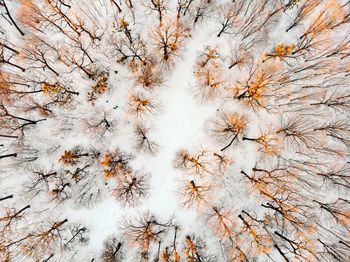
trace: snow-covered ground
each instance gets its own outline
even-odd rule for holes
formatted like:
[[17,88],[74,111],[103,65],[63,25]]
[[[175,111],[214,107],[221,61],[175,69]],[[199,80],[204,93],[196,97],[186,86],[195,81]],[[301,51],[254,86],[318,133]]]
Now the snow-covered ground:
[[255,261],[350,261],[350,243],[348,238],[350,225],[349,106],[350,2],[331,0],[294,1],[260,0],[213,1],[205,0],[124,0],[51,0],[0,0],[1,19],[0,28],[0,103],[0,261],[164,261],[168,262]]

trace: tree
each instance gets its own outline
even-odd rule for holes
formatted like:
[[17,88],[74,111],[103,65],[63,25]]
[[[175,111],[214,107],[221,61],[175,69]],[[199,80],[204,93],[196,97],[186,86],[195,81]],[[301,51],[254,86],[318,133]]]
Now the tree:
[[158,151],[159,147],[157,143],[153,141],[149,138],[149,132],[150,128],[145,127],[142,123],[137,123],[135,127],[134,134],[135,132],[136,138],[136,142],[137,140],[136,147],[137,149],[151,154],[156,154]]
[[209,192],[210,194],[211,186],[208,184],[198,184],[193,180],[189,181],[186,181],[181,189],[181,193],[183,197],[183,201],[182,202],[183,206],[187,207],[188,208],[194,206],[198,208],[202,207],[208,204],[209,196],[210,198]]
[[66,224],[68,221],[67,219],[51,222],[48,226],[42,226],[36,230],[31,231],[20,243],[20,248],[26,257],[30,257],[39,258],[54,251],[55,247],[62,246],[63,244],[63,239],[64,233],[67,229]]
[[127,38],[130,44],[134,43],[133,42],[133,39],[131,34],[131,30],[129,28],[129,23],[123,18],[122,17],[119,21],[119,31],[123,32]]
[[299,38],[301,39],[309,36],[310,35],[316,36],[324,33],[333,27],[341,20],[341,16],[337,15],[341,9],[341,8],[340,4],[335,1],[328,1],[324,6],[312,20],[310,24],[304,32],[304,34]]
[[71,97],[74,95],[79,95],[79,93],[77,92],[72,91],[71,88],[57,82],[51,84],[47,82],[43,82],[42,85],[42,91],[44,95],[49,97],[51,101],[47,104],[57,104],[63,106],[70,103],[71,102],[73,98]]
[[283,141],[287,144],[285,145],[290,145],[294,147],[298,150],[302,152],[306,152],[305,150],[314,148],[318,146],[322,141],[322,135],[315,130],[312,125],[313,125],[311,120],[304,116],[301,115],[297,116],[292,116],[281,118],[281,127],[277,129],[276,134],[280,134],[283,135]]
[[230,61],[228,68],[229,69],[235,68],[236,67],[240,68],[249,63],[252,63],[252,55],[249,51],[249,48],[242,43],[241,43],[231,50]]
[[294,54],[296,54],[292,51],[294,50],[296,46],[293,44],[286,44],[280,43],[275,46],[273,52],[270,54],[265,55],[268,57],[277,57],[282,60],[289,56],[289,55]]
[[237,82],[237,86],[231,89],[230,91],[235,99],[240,100],[244,102],[255,110],[258,108],[266,108],[265,104],[268,97],[272,96],[275,89],[284,84],[284,82],[288,79],[285,75],[281,74],[280,67],[281,69],[281,64],[276,62],[272,62],[270,63],[264,63],[260,66],[259,64],[256,68],[250,70],[248,79],[243,82]]
[[292,238],[284,235],[278,231],[274,231],[274,234],[278,237],[278,241],[277,239],[275,240],[281,243],[279,244],[280,245],[276,244],[274,246],[283,257],[287,261],[289,256],[285,255],[289,253],[296,258],[301,259],[307,259],[311,260],[316,258],[314,242],[310,239],[309,239],[304,235],[302,235],[302,233],[300,238],[305,237],[307,238],[302,240]]
[[5,201],[5,200],[13,198],[13,195],[7,195],[9,196],[1,197],[0,196],[0,201]]
[[190,29],[183,24],[180,20],[176,20],[169,18],[165,19],[161,25],[157,26],[152,32],[152,36],[156,50],[162,53],[161,61],[165,63],[169,63],[173,60],[173,56],[176,56],[183,45],[186,38],[190,37]]
[[317,59],[325,57],[327,58],[335,56],[337,56],[341,59],[344,59],[348,57],[349,56],[350,40],[348,36],[345,36],[340,42],[335,44],[334,46],[327,48],[324,49],[322,53],[318,56],[317,55]]
[[[267,0],[257,2],[253,1],[234,1],[237,5],[237,10],[239,10],[240,18],[240,24],[236,30],[236,34],[241,34],[242,40],[246,40],[254,37],[263,40],[264,38],[263,32],[268,32],[268,28],[279,16],[285,7],[279,2],[272,2],[268,0]],[[256,45],[259,42],[255,42]],[[260,34],[260,36],[257,35]]]
[[269,223],[268,219],[258,219],[256,214],[242,210],[238,217],[242,223],[239,229],[239,233],[236,235],[239,240],[241,236],[245,236],[248,241],[249,245],[247,246],[243,245],[244,241],[238,241],[238,245],[235,246],[234,251],[232,255],[239,257],[244,261],[251,257],[259,257],[263,254],[269,256],[271,244],[272,240],[269,234],[264,229],[263,225]]
[[119,150],[121,149],[117,149],[113,152],[109,152],[105,153],[100,163],[105,168],[103,172],[103,173],[106,179],[115,177],[120,179],[122,177],[132,171],[129,162],[134,157]]
[[26,129],[30,126],[34,126],[38,123],[42,121],[45,121],[47,119],[41,119],[35,120],[28,118],[24,116],[18,116],[8,111],[7,106],[1,103],[0,106],[0,114],[1,116],[0,125],[4,133],[5,130],[5,135],[16,136],[23,136]]
[[[82,171],[77,171],[84,173],[85,177],[82,181],[78,183],[76,191],[79,192],[74,198],[74,206],[77,207],[88,207],[86,208],[94,207],[98,202],[102,200],[104,189],[103,191],[105,185],[99,180],[100,174],[92,173],[88,173],[82,169]],[[72,173],[75,174],[76,172]]]
[[0,236],[5,239],[9,237],[10,235],[14,233],[14,229],[16,229],[16,225],[17,225],[19,220],[22,220],[25,216],[25,214],[26,210],[30,208],[30,205],[26,205],[26,206],[20,209],[13,208],[9,209],[6,209],[5,213],[4,215],[0,217]]
[[104,248],[101,257],[104,262],[117,262],[122,261],[123,257],[123,249],[122,251],[123,246],[122,242],[118,241],[116,237],[109,237],[104,243]]
[[186,235],[183,247],[183,252],[187,261],[200,262],[207,262],[216,261],[216,257],[208,253],[206,243],[202,240],[194,236]]
[[65,150],[63,154],[61,156],[59,160],[59,162],[61,162],[64,164],[70,165],[74,165],[78,163],[79,158],[90,155],[87,153],[82,153],[82,150],[78,147],[77,147],[72,150]]
[[8,18],[9,18],[11,22],[10,24],[15,26],[15,27],[19,33],[23,36],[26,34],[20,29],[20,28],[14,19],[7,4],[5,0],[1,0],[0,3],[0,7],[3,7],[5,9],[5,13]]
[[[305,186],[305,182],[298,177],[297,173],[288,172],[282,168],[278,168],[270,170],[266,170],[258,168],[253,168],[254,172],[252,176],[247,175],[243,170],[241,173],[248,178],[253,187],[257,189],[263,199],[266,199],[267,203],[263,203],[260,205],[274,213],[271,216],[270,223],[276,223],[276,227],[288,230],[306,232],[310,233],[314,228],[310,222],[312,215],[310,211],[311,204],[308,205],[307,198],[302,191],[298,192],[297,189],[301,189]],[[311,187],[305,187],[310,190]]]
[[149,57],[144,60],[139,61],[133,60],[131,61],[129,65],[130,69],[133,74],[135,81],[143,87],[150,90],[160,85],[163,81],[162,76],[158,67],[157,67],[155,59],[153,57]]
[[219,54],[215,48],[207,47],[205,51],[199,56],[194,74],[198,82],[199,86],[200,94],[202,99],[211,98],[215,97],[219,95],[223,87],[224,81],[221,76],[222,72],[222,68],[221,67],[219,58]]
[[294,17],[294,19],[290,26],[287,28],[286,32],[296,27],[312,13],[315,9],[322,1],[320,0],[314,0],[310,1],[306,1],[302,2],[300,6],[297,9],[297,11]]
[[146,44],[141,38],[139,34],[133,37],[133,39],[132,43],[127,39],[114,35],[112,35],[110,40],[109,40],[113,46],[113,51],[118,63],[124,63],[128,61],[131,65],[138,62],[141,63],[145,63],[147,59],[148,55],[149,56]]
[[233,27],[238,26],[240,26],[241,20],[239,16],[239,14],[244,6],[244,2],[242,1],[235,1],[233,2],[225,5],[221,5],[218,9],[217,14],[218,12],[218,18],[220,25],[221,23],[221,28],[218,34],[217,33],[217,37],[220,37],[223,33],[228,34],[232,34],[233,32],[232,31]]
[[350,219],[350,201],[347,200],[342,198],[338,198],[335,202],[331,203],[324,203],[316,200],[312,200],[318,204],[320,208],[328,213],[336,222],[338,224],[343,227],[349,232],[350,230],[350,223],[349,225]]
[[278,136],[274,133],[265,132],[261,132],[261,134],[255,138],[253,138],[245,136],[241,139],[244,141],[249,141],[254,142],[260,145],[260,147],[259,152],[260,150],[263,154],[270,155],[276,155],[280,149],[280,143],[281,141]]
[[322,168],[316,168],[312,174],[313,175],[322,179],[322,181],[329,185],[342,188],[349,188],[350,186],[350,175],[349,177],[350,163],[348,162],[344,163],[337,163],[336,165],[332,166],[325,170]]
[[217,138],[219,142],[227,145],[220,150],[224,151],[232,145],[234,141],[238,140],[238,136],[243,136],[246,131],[246,127],[248,122],[246,115],[240,115],[236,113],[222,113],[219,118],[212,121],[211,133]]
[[154,11],[156,12],[158,16],[159,26],[162,27],[163,25],[163,19],[165,12],[166,14],[167,6],[168,4],[166,0],[148,0],[143,3],[143,4],[152,11]]
[[[102,139],[112,133],[115,129],[116,124],[116,120],[112,118],[112,114],[111,111],[105,111],[107,110],[101,108],[97,108],[95,112],[94,110],[92,116],[87,118],[83,120],[83,124],[86,128],[89,134],[99,139]],[[97,114],[100,117],[96,117]]]
[[57,177],[58,173],[52,170],[36,169],[37,170],[33,170],[33,172],[29,178],[25,183],[25,185],[23,189],[23,194],[27,197],[31,199],[33,199],[44,192],[48,192],[49,190],[49,186]]
[[133,94],[130,96],[129,108],[129,112],[134,113],[137,117],[141,117],[149,113],[150,114],[154,114],[159,110],[159,106],[156,103],[153,98],[146,94],[142,92],[138,92]]
[[113,193],[119,201],[126,205],[134,206],[141,202],[143,198],[147,197],[150,188],[149,183],[150,175],[139,170],[133,173],[127,174],[121,178],[118,182],[117,186],[114,190]]
[[65,177],[61,175],[54,180],[54,184],[50,186],[48,192],[50,197],[50,201],[55,201],[59,203],[60,204],[65,201],[69,200],[72,196],[72,186],[73,186],[70,180]]
[[160,255],[160,243],[159,246],[158,252],[156,260],[159,261],[160,258],[162,260],[160,261],[169,262],[179,262],[181,257],[181,256],[177,249],[177,241],[178,231],[180,230],[178,226],[175,225],[174,228],[174,236],[172,242],[173,243],[169,246],[166,246]]
[[217,234],[221,239],[225,239],[233,236],[234,232],[235,221],[234,221],[232,213],[228,210],[227,210],[222,206],[213,206],[208,210],[210,211],[206,214],[208,223],[216,235]]
[[178,0],[177,3],[177,9],[176,7],[177,13],[177,19],[179,19],[183,16],[187,16],[186,15],[190,9],[190,7],[194,4],[195,0]]
[[330,261],[334,260],[339,261],[347,261],[350,257],[348,252],[350,247],[346,244],[330,242],[326,239],[318,239],[318,240],[321,244],[323,250],[318,252],[317,254],[318,256],[321,260]]
[[25,72],[26,69],[18,64],[14,61],[12,61],[14,56],[15,58],[19,53],[20,52],[12,48],[6,44],[0,43],[0,64],[3,64],[14,68],[19,69],[23,72]]
[[202,149],[196,154],[191,154],[186,150],[181,150],[177,152],[176,157],[174,163],[176,168],[180,168],[185,170],[190,174],[194,175],[195,176],[203,177],[207,174],[214,175],[212,171],[212,167],[211,160],[212,157],[216,157],[213,155],[209,155],[209,152],[203,149]]
[[338,111],[345,110],[349,107],[350,101],[350,94],[347,93],[343,91],[331,90],[325,90],[322,95],[322,98],[320,99],[316,102],[310,103],[310,106],[316,107],[325,107]]
[[[56,31],[69,38],[75,38],[83,36],[88,36],[92,42],[100,41],[101,37],[99,29],[101,29],[99,24],[95,22],[96,17],[92,16],[92,17],[85,13],[84,10],[80,9],[81,12],[86,15],[84,19],[74,13],[72,6],[65,4],[65,2],[61,0],[54,0],[43,3],[35,1],[21,0],[21,5],[19,11],[19,15],[21,22],[31,29],[40,32],[46,31],[48,26],[52,30]],[[90,25],[93,28],[89,28]]]
[[287,50],[285,57],[288,58],[294,58],[298,59],[300,58],[305,59],[308,61],[318,60],[316,59],[320,56],[318,55],[324,50],[330,50],[331,40],[327,34],[318,35],[316,34],[312,34],[307,37],[306,37],[299,40],[296,46],[293,47],[293,51],[289,54],[290,50]]
[[234,161],[228,156],[224,154],[220,153],[213,153],[213,174],[221,175],[225,174],[230,167]]
[[[69,235],[67,232],[67,235],[63,245],[64,249],[66,249],[74,252],[73,255],[74,256],[79,252],[79,248],[82,246],[86,245],[89,241],[88,234],[88,230],[85,226],[78,224],[72,224],[69,228]],[[78,247],[76,250],[76,245],[78,245]]]
[[190,11],[190,17],[192,18],[193,22],[194,26],[195,25],[206,17],[209,16],[210,13],[214,11],[214,6],[215,8],[214,2],[210,0],[199,0],[197,4],[193,6],[191,10]]
[[[54,54],[58,59],[57,48],[51,45],[45,41],[35,36],[32,36],[27,38],[27,46],[23,50],[22,56],[32,65],[28,68],[41,68],[44,72],[47,68],[55,76],[59,76],[58,70],[54,68],[53,63],[54,65],[53,59],[55,59]],[[54,53],[49,53],[52,52]]]
[[71,72],[77,69],[81,72],[89,79],[96,79],[96,78],[98,74],[94,69],[93,67],[93,63],[90,61],[85,53],[82,54],[75,49],[73,49],[66,47],[59,48],[58,59],[60,61],[68,67],[66,68],[73,68],[69,71]]
[[157,243],[161,240],[162,236],[166,234],[169,229],[173,227],[172,221],[171,219],[165,222],[159,221],[156,217],[151,215],[148,213],[144,213],[135,221],[129,220],[131,219],[126,219],[123,223],[121,227],[124,232],[126,239],[129,243],[135,243],[140,247],[142,251],[141,256],[145,258],[149,258],[149,254],[152,244]]
[[108,74],[106,73],[102,73],[98,78],[98,80],[96,84],[91,87],[91,92],[88,93],[88,101],[89,101],[94,105],[95,102],[98,96],[106,92],[107,88],[108,88],[107,84],[108,78]]

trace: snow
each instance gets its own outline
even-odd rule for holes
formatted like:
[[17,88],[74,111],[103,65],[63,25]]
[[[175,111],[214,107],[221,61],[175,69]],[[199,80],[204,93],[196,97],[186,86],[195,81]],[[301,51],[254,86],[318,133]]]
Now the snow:
[[[154,31],[159,25],[157,13],[144,6],[147,1],[141,1],[131,9],[121,0],[122,13],[118,13],[110,1],[105,0],[91,1],[66,1],[73,6],[68,12],[73,17],[82,13],[87,28],[94,28],[93,21],[97,21],[103,30],[102,40],[94,42],[84,33],[81,37],[95,63],[88,69],[108,73],[107,90],[102,94],[98,94],[94,105],[86,99],[98,79],[90,79],[78,68],[64,65],[56,55],[66,48],[80,58],[66,36],[52,30],[44,33],[34,32],[39,37],[43,37],[57,49],[57,53],[49,51],[49,62],[61,75],[55,76],[47,69],[36,68],[39,64],[17,57],[13,60],[22,64],[28,69],[22,74],[28,79],[35,79],[29,84],[36,90],[41,88],[40,81],[64,83],[80,95],[73,97],[71,104],[51,106],[52,115],[42,116],[38,111],[21,109],[32,100],[17,96],[8,106],[17,115],[26,116],[30,119],[47,119],[25,129],[25,136],[14,143],[5,141],[2,153],[19,152],[17,160],[5,159],[0,165],[0,198],[14,193],[14,198],[0,203],[0,218],[7,211],[30,203],[31,207],[17,224],[13,234],[4,238],[17,239],[36,230],[48,227],[55,222],[67,219],[69,224],[87,227],[89,240],[85,246],[77,244],[72,250],[61,249],[58,245],[51,250],[47,250],[42,259],[55,252],[54,261],[101,261],[105,241],[112,236],[123,242],[124,261],[140,261],[138,245],[129,245],[123,225],[124,220],[137,221],[137,218],[148,212],[162,222],[171,221],[180,227],[176,244],[180,253],[184,245],[186,234],[206,241],[209,253],[216,256],[214,261],[223,262],[230,261],[227,257],[230,252],[237,252],[236,245],[252,253],[252,261],[267,261],[267,256],[254,254],[253,242],[248,229],[237,217],[245,211],[257,218],[252,224],[262,223],[266,228],[295,236],[277,217],[272,208],[268,209],[260,206],[271,199],[260,191],[261,184],[253,184],[241,172],[246,172],[251,178],[256,175],[252,170],[256,165],[270,171],[279,161],[289,165],[295,160],[314,161],[314,155],[303,155],[290,145],[285,146],[285,141],[276,141],[279,151],[277,156],[262,153],[262,146],[256,142],[244,141],[240,137],[225,151],[220,150],[229,143],[218,142],[212,135],[212,123],[224,113],[244,114],[249,124],[244,136],[256,139],[263,132],[276,132],[280,128],[282,116],[303,116],[308,114],[315,127],[330,120],[348,116],[348,111],[336,112],[316,109],[311,111],[309,104],[320,97],[319,88],[311,89],[316,95],[306,99],[307,109],[282,107],[270,111],[250,107],[233,95],[230,90],[250,83],[247,79],[265,54],[272,52],[278,43],[298,44],[300,35],[309,23],[309,20],[287,33],[285,29],[293,19],[297,8],[282,13],[278,20],[267,24],[267,28],[243,41],[238,34],[224,34],[219,38],[217,34],[221,26],[214,10],[193,27],[190,18],[194,9],[186,17],[184,23],[191,28],[191,36],[187,38],[168,64],[161,60],[161,51],[155,46]],[[123,32],[112,27],[112,22],[118,22],[122,18],[127,19],[132,34],[139,34],[144,43],[148,53],[153,55],[163,81],[159,86],[145,88],[139,83],[128,62],[118,63],[112,42],[126,39]],[[128,164],[131,170],[128,174],[140,171],[149,175],[150,193],[135,205],[125,205],[115,197],[114,191],[119,180],[103,177],[103,157],[117,149],[133,156]],[[204,97],[198,80],[194,74],[198,60],[207,47],[216,48],[219,54],[217,65],[220,70],[224,87],[216,97]],[[229,158],[232,162],[224,173],[196,176],[184,168],[175,168],[175,157],[180,150],[185,150],[194,155],[206,150],[204,158],[209,169],[213,168],[212,157],[215,153]],[[306,169],[295,173],[300,178],[312,178],[309,182],[315,185],[303,193],[308,205],[314,198],[326,203],[349,197],[348,190],[330,189],[317,177],[307,176]],[[230,239],[219,239],[208,221],[208,214],[212,207],[222,206],[233,214],[235,236]],[[191,179],[201,184],[209,184],[212,188],[207,206],[184,208],[181,190]],[[157,106],[155,112],[138,116],[130,112],[130,96],[140,91],[153,99]],[[345,150],[338,154],[323,153],[315,156],[315,163],[323,162],[327,168],[334,169],[343,162],[349,163],[347,148],[339,146],[338,142],[328,142],[326,135],[323,143]],[[154,154],[138,149],[135,134],[135,126],[138,122],[149,128],[148,138],[160,147]],[[272,105],[297,98],[299,92],[309,92],[301,88],[301,84],[324,82],[323,76],[313,82],[307,79],[276,90],[285,92],[283,98],[270,98]],[[255,43],[246,50],[253,57],[248,64],[227,69],[231,56],[237,52],[237,46],[251,41]],[[50,178],[40,186],[39,194],[33,198],[24,191],[34,178],[34,172],[58,172],[57,178]],[[10,24],[2,23],[0,29],[6,33],[6,40],[18,48],[31,44],[27,36],[21,38]],[[79,158],[77,165],[65,165],[60,159],[64,152],[78,147],[90,156]],[[111,130],[102,135],[88,129],[88,123],[99,121],[104,115],[109,122]],[[288,64],[273,57],[263,65],[268,66],[273,58],[286,75],[290,68],[298,68],[306,62],[299,57]],[[69,181],[68,199],[63,201],[53,200],[53,190],[63,182]],[[76,204],[77,198],[85,190],[101,196],[90,206]],[[14,249],[16,254],[13,261],[35,261],[35,257],[18,250],[24,247],[19,246]],[[72,173],[87,165],[88,175],[75,184]],[[350,30],[348,25],[333,31],[333,45]],[[327,225],[328,217],[312,206],[308,211]],[[172,244],[172,229],[162,238],[161,250]],[[176,1],[170,1],[164,16],[171,17],[176,12]],[[33,95],[33,100],[44,103],[53,98],[46,94]],[[158,245],[155,240],[151,248],[150,262],[157,252]],[[6,1],[14,12],[21,8],[17,1],[12,2]],[[297,186],[282,180],[280,190]],[[282,258],[275,249],[270,255],[276,262]],[[229,6],[229,1],[214,1],[216,6],[221,4]],[[38,158],[28,163],[24,158],[32,155]],[[276,243],[282,245],[279,238],[273,238],[270,247]],[[338,224],[336,229],[343,234],[347,231]],[[12,68],[4,65],[4,72],[14,72]],[[233,243],[234,247],[227,251],[221,249]],[[341,74],[340,79],[346,84],[348,79]],[[283,198],[283,192],[275,192],[275,196]],[[309,233],[310,238],[317,239],[316,235]],[[32,29],[27,28],[26,33],[30,35]],[[194,1],[195,6],[204,1]],[[260,217],[270,221],[260,222]],[[38,151],[23,150],[27,147]],[[331,74],[325,74],[328,78],[333,79]],[[311,221],[313,227],[319,222]],[[85,57],[83,65],[89,62]],[[93,158],[93,152],[100,154]],[[268,183],[273,189],[275,183]]]

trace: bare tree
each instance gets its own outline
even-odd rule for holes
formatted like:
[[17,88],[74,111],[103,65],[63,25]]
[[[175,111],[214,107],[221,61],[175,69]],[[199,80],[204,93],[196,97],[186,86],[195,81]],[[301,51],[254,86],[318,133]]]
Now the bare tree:
[[67,229],[66,224],[69,221],[66,219],[58,221],[52,222],[47,226],[45,224],[36,230],[32,230],[20,243],[20,246],[26,256],[37,258],[42,257],[47,254],[54,251],[56,247],[63,245],[63,239],[64,233]]
[[101,95],[101,94],[105,93],[108,87],[107,84],[108,78],[108,74],[106,73],[102,73],[98,78],[97,83],[91,87],[91,92],[88,93],[88,101],[89,101],[94,105],[97,98],[97,96]]
[[204,149],[202,149],[196,154],[191,154],[186,150],[182,150],[178,151],[175,159],[174,162],[176,168],[180,168],[185,170],[190,174],[201,177],[203,177],[207,174],[213,175],[212,169],[212,165],[211,160],[216,155],[210,155],[209,152]]
[[149,257],[149,253],[152,245],[157,243],[161,240],[162,236],[166,234],[169,229],[173,227],[172,220],[164,222],[159,221],[156,217],[153,216],[148,213],[142,215],[135,221],[128,219],[124,221],[121,227],[124,232],[127,241],[136,244],[140,247],[142,251],[141,256],[147,258]]
[[144,173],[139,170],[137,171],[126,175],[119,179],[117,187],[114,189],[113,193],[119,201],[120,200],[124,205],[128,205],[132,206],[136,205],[142,201],[148,195],[149,191],[149,181],[150,177],[148,173]]
[[215,234],[217,234],[221,239],[225,239],[233,236],[235,222],[232,213],[228,210],[227,210],[222,206],[213,206],[209,208],[209,210],[206,215],[208,223],[211,227]]
[[243,43],[241,43],[231,50],[230,60],[229,64],[228,69],[231,69],[236,67],[240,68],[246,64],[247,64],[250,62],[252,62],[252,55],[249,51],[249,47],[248,49]]
[[[318,133],[315,129],[311,120],[304,116],[301,115],[297,116],[289,116],[281,118],[281,124],[276,133],[278,134],[282,134],[284,138],[286,145],[290,145],[295,147],[300,151],[305,152],[305,149],[311,149],[317,147],[322,141],[322,134]],[[303,146],[304,150],[301,149]]]
[[42,121],[45,121],[47,119],[41,119],[35,120],[28,118],[24,116],[19,116],[14,113],[9,112],[8,107],[1,103],[0,106],[0,114],[1,116],[0,125],[2,128],[2,130],[6,132],[4,135],[19,136],[23,136],[26,129],[30,126],[34,126],[38,123]]
[[230,147],[234,142],[238,140],[239,136],[244,136],[246,129],[248,121],[247,116],[243,115],[240,115],[236,113],[222,113],[219,118],[212,121],[212,126],[210,131],[213,135],[213,136],[217,138],[219,142],[228,144],[220,150],[223,151]]
[[63,154],[61,156],[59,160],[59,162],[61,162],[64,164],[70,165],[74,165],[77,164],[80,158],[83,157],[89,156],[89,154],[87,153],[83,153],[83,150],[79,147],[77,147],[71,150],[65,150]]
[[254,138],[249,137],[245,136],[241,139],[244,141],[249,141],[254,142],[260,145],[260,147],[259,152],[260,150],[263,154],[270,155],[276,155],[281,148],[280,143],[281,142],[279,137],[274,133],[265,132],[261,132],[260,135]]
[[187,181],[182,185],[184,186],[180,189],[183,197],[183,199],[182,203],[185,207],[189,208],[190,207],[195,206],[198,208],[202,207],[208,204],[209,199],[207,199],[211,196],[209,195],[211,188],[212,187],[208,184],[204,184],[198,183],[198,184],[193,180],[189,181]]
[[126,175],[131,171],[131,167],[130,166],[129,161],[133,159],[133,155],[127,154],[123,152],[118,149],[117,149],[113,152],[109,152],[104,155],[101,161],[101,165],[105,168],[103,172],[105,177],[108,178],[115,177],[120,178],[125,175]]
[[41,68],[45,71],[47,69],[56,76],[60,76],[58,70],[54,68],[52,59],[54,59],[53,55],[57,55],[55,56],[58,57],[56,52],[58,52],[56,48],[45,41],[40,39],[37,37],[32,36],[28,38],[27,46],[23,49],[23,51],[22,55],[28,62],[32,64],[33,65],[29,68]]
[[222,90],[225,81],[222,76],[222,67],[220,61],[220,56],[218,52],[215,48],[206,47],[205,51],[199,56],[194,74],[198,82],[199,86],[199,92],[202,99],[212,98],[218,96]]
[[17,63],[16,61],[13,61],[15,56],[19,54],[19,51],[16,50],[6,44],[0,43],[0,64],[9,66],[14,68],[19,69],[23,72],[25,72],[25,68],[18,64]]
[[23,36],[25,35],[25,34],[22,29],[21,30],[17,23],[14,19],[6,2],[6,0],[1,0],[0,3],[0,7],[3,7],[5,9],[5,13],[9,20],[12,26],[13,25],[14,25],[18,32]]
[[159,106],[156,103],[153,98],[146,94],[142,92],[138,92],[133,94],[130,96],[129,108],[130,106],[129,111],[134,114],[138,117],[141,117],[147,113],[154,114],[159,110]]
[[199,0],[190,10],[190,17],[192,18],[194,25],[201,21],[202,20],[206,17],[210,15],[214,10],[215,4],[214,6],[214,1],[208,0]]
[[152,11],[156,12],[158,16],[159,25],[160,27],[163,26],[163,19],[166,12],[168,3],[167,2],[166,0],[148,0],[143,3],[143,4]]
[[123,255],[123,249],[122,251],[123,246],[122,242],[118,241],[116,237],[109,237],[104,243],[104,248],[101,256],[104,262],[121,262],[124,256]]
[[164,63],[168,63],[172,61],[173,57],[177,55],[181,47],[183,46],[184,40],[190,36],[190,29],[186,26],[180,21],[171,19],[165,19],[161,26],[157,26],[154,31],[152,36],[153,36],[154,43],[156,50],[162,53],[162,56],[160,60],[164,62]]
[[11,195],[9,195],[4,197],[0,197],[0,201],[4,201],[8,199],[12,199],[13,197],[12,193]]
[[220,37],[223,33],[228,34],[232,34],[233,32],[232,31],[233,27],[238,26],[239,26],[241,22],[240,20],[239,14],[242,10],[243,6],[244,6],[243,1],[232,1],[234,2],[225,5],[221,5],[218,9],[218,18],[220,25],[221,23],[221,28],[218,34],[217,33],[217,37]]
[[8,238],[9,236],[10,235],[14,233],[14,229],[16,229],[17,224],[19,220],[22,220],[25,216],[25,214],[26,210],[30,208],[30,204],[20,209],[13,208],[9,208],[5,210],[5,214],[4,215],[0,217],[0,236],[3,238]]
[[[83,120],[83,126],[87,127],[87,132],[93,136],[99,139],[101,139],[107,136],[113,132],[115,130],[117,122],[112,116],[111,111],[108,111],[102,108],[97,108],[96,111],[93,111],[94,114],[86,119]],[[100,117],[96,117],[97,114]]]
[[308,17],[315,8],[316,7],[323,1],[319,0],[313,0],[311,1],[306,1],[302,2],[300,6],[297,9],[297,11],[294,17],[294,19],[290,26],[287,28],[286,32],[297,26]]
[[30,177],[29,178],[24,184],[23,191],[24,196],[29,197],[27,198],[33,199],[44,192],[48,192],[49,190],[49,186],[56,178],[58,174],[58,173],[52,170],[47,170],[41,169],[37,168],[39,169],[34,170]]
[[333,260],[337,261],[344,262],[350,259],[349,250],[349,245],[340,243],[338,242],[331,242],[327,239],[318,239],[319,243],[321,243],[322,247],[322,251],[317,252],[318,257],[322,260],[329,261],[333,261]]
[[113,35],[110,40],[110,41],[113,46],[113,50],[114,56],[116,56],[118,62],[120,63],[124,63],[131,60],[131,61],[135,62],[136,59],[137,61],[141,63],[145,63],[147,59],[148,53],[148,51],[145,42],[141,39],[140,35],[134,36],[133,38],[133,42],[131,43],[127,40],[123,38],[117,37]]
[[158,144],[149,138],[149,134],[150,128],[145,127],[142,123],[137,123],[134,130],[136,137],[136,142],[137,140],[136,147],[137,149],[142,151],[147,152],[151,154],[155,154],[157,153],[159,148]]
[[205,242],[199,238],[197,238],[194,236],[187,235],[185,239],[185,242],[183,248],[183,252],[185,256],[188,261],[199,262],[211,262],[216,261],[216,257],[212,255],[207,251],[207,247]]
[[156,64],[156,60],[152,57],[148,57],[147,59],[140,61],[132,60],[129,65],[130,69],[133,74],[135,81],[143,87],[147,89],[152,89],[158,86],[163,82],[162,75],[157,65]]
[[[74,224],[69,227],[69,235],[68,232],[63,246],[65,249],[72,250],[76,249],[77,244],[79,248],[80,247],[87,244],[89,240],[88,235],[88,230],[85,226],[78,224]],[[75,250],[74,253],[78,253],[78,250]]]
[[350,220],[350,201],[342,198],[338,198],[335,202],[331,203],[324,203],[316,200],[312,200],[318,204],[320,208],[328,213],[336,222],[338,224],[343,227],[349,232],[350,230],[349,222]]
[[53,181],[53,185],[49,187],[49,192],[50,201],[54,201],[60,204],[61,204],[65,201],[69,200],[72,196],[72,185],[71,181],[62,175],[60,175]]

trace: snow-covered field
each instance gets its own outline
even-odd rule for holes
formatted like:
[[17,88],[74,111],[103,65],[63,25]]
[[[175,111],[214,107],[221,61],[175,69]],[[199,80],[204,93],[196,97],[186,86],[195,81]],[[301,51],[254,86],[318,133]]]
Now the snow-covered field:
[[173,262],[246,261],[350,261],[350,158],[350,80],[350,1],[341,0],[44,0],[0,0],[0,261],[158,261]]

